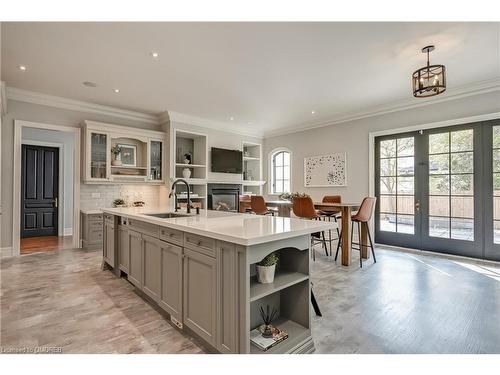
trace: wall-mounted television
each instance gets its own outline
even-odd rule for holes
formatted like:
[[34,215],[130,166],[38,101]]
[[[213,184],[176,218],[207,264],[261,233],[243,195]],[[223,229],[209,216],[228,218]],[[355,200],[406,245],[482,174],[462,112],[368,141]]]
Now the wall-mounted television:
[[231,150],[211,147],[211,172],[242,174],[242,160],[243,156],[242,151],[236,150]]

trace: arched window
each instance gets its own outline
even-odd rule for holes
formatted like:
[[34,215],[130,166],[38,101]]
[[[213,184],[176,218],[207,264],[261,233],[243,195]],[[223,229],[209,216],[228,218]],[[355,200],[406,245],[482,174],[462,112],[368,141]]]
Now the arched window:
[[271,152],[271,167],[270,165],[271,174],[270,178],[271,182],[271,194],[281,194],[287,192],[291,192],[291,154],[289,150],[283,149],[279,149]]

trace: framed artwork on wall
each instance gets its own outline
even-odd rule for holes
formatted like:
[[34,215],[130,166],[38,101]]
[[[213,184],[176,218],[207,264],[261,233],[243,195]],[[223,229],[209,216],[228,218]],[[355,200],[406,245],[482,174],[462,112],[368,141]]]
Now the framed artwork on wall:
[[346,165],[347,167],[346,153],[335,153],[333,154],[308,157],[304,158],[304,187],[322,187],[347,186],[347,176]]
[[123,166],[127,166],[136,167],[137,161],[137,147],[134,145],[130,145],[120,144],[121,150],[121,158],[122,164]]

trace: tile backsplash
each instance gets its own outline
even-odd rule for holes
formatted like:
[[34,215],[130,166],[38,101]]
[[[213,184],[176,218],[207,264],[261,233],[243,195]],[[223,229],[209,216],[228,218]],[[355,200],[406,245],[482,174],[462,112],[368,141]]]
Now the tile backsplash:
[[147,207],[153,207],[168,203],[168,198],[163,196],[168,194],[166,187],[162,186],[125,185],[105,185],[83,184],[80,187],[80,203],[81,209],[96,209],[113,207],[113,201],[118,198],[124,199],[126,203],[131,203],[138,200],[144,201]]

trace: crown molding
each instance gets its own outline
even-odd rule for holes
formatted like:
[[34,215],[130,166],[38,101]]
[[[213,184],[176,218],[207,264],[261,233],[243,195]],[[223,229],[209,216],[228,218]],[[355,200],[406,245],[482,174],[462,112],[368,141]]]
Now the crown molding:
[[265,138],[289,134],[349,122],[362,119],[391,113],[430,105],[491,92],[496,91],[500,91],[500,77],[495,78],[470,84],[447,90],[443,96],[424,99],[420,98],[410,98],[394,102],[386,105],[376,106],[364,111],[346,113],[336,118],[328,120],[312,123],[303,123],[292,127],[282,128],[263,133]]
[[158,125],[158,116],[135,111],[126,110],[114,107],[60,97],[22,89],[11,87],[6,87],[6,93],[7,99],[57,108],[82,112],[99,114],[134,121],[138,121]]
[[[242,127],[234,128],[236,124],[225,122],[210,120],[203,118],[185,114],[177,112],[169,111],[168,115],[170,119],[170,122],[175,122],[192,125],[208,128],[234,134],[258,138],[263,138],[263,133],[257,132],[247,131],[240,128]],[[229,128],[233,125],[233,129]]]

